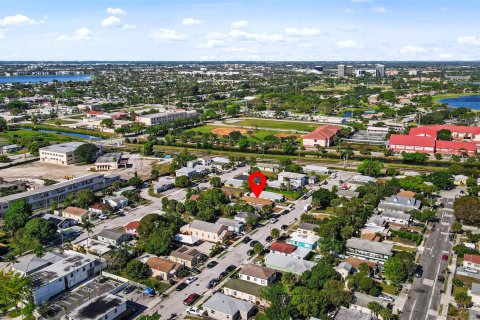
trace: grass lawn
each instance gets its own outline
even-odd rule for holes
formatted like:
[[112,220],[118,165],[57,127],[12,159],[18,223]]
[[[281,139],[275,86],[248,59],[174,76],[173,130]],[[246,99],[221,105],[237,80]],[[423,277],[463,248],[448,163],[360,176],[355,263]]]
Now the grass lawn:
[[[399,251],[403,251],[413,253],[417,252],[415,248],[400,246],[401,245],[394,245],[393,250],[398,252]],[[401,239],[404,240],[406,239]]]
[[159,171],[161,176],[169,173],[170,163],[163,163],[159,164],[157,160],[156,162],[152,163],[152,170],[155,169]]
[[292,190],[281,190],[276,188],[266,187],[265,190],[266,191],[278,193],[283,195],[289,200],[295,200],[302,196],[302,193],[298,191]]
[[451,304],[449,304],[448,313],[448,319],[451,320],[468,320],[469,318],[469,310],[467,309],[458,308],[455,306]]
[[41,138],[45,141],[50,142],[60,142],[79,141],[83,141],[84,139],[67,136],[55,133],[49,133],[37,131],[27,130],[14,130],[0,133],[0,139],[4,138],[6,140],[17,137],[19,138],[30,139]]
[[380,285],[383,289],[383,292],[389,294],[393,295],[397,295],[398,293],[398,287],[395,287],[386,283],[380,283]]
[[455,275],[454,279],[456,279],[460,280],[464,283],[464,287],[469,288],[471,288],[473,282],[474,283],[480,283],[480,281],[475,278],[470,277],[462,275]]
[[[264,130],[257,130],[251,129],[252,133],[242,133],[242,135],[247,137],[250,141],[259,141],[263,140],[266,136],[273,135],[279,133],[283,133],[278,131]],[[227,128],[227,127],[208,125],[202,125],[204,126],[199,126],[189,130],[192,131],[206,133],[210,133],[213,129],[220,128]],[[233,129],[235,128],[230,128]]]
[[353,89],[353,86],[349,85],[336,85],[333,87],[330,86],[326,84],[322,84],[320,85],[316,85],[308,87],[304,90],[313,91],[349,91]]
[[310,132],[321,125],[307,123],[297,122],[293,122],[278,120],[254,119],[242,119],[237,122],[223,122],[232,126],[240,126],[259,127],[264,128],[279,129],[301,131],[306,131]]
[[72,124],[78,122],[76,121],[71,120],[57,119],[50,119],[52,120],[47,120],[42,123],[46,123],[45,124],[57,125],[58,122],[61,125],[68,124]]

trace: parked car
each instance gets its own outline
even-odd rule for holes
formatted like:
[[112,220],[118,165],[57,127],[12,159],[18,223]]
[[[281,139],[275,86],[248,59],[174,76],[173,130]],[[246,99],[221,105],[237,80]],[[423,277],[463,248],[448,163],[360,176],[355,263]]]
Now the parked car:
[[223,278],[227,276],[229,272],[228,271],[224,271],[220,273],[219,278]]
[[290,213],[290,210],[286,209],[284,211],[283,209],[282,215],[284,215]]
[[180,291],[184,289],[188,286],[188,284],[184,282],[180,283],[176,288],[176,291]]
[[200,295],[196,293],[193,293],[191,294],[182,302],[186,305],[190,305],[194,303],[200,296]]
[[279,221],[278,220],[277,218],[271,218],[270,221],[271,224],[273,224]]
[[283,225],[282,224],[281,229],[284,230],[288,229],[288,225]]
[[194,282],[199,278],[195,276],[191,276],[189,277],[188,277],[186,281],[185,282],[185,283],[190,284]]
[[396,300],[392,297],[387,295],[381,295],[380,297],[384,300],[391,302],[393,302]]
[[373,276],[374,279],[379,280],[384,280],[385,278],[379,275],[375,274]]
[[135,289],[135,287],[133,286],[127,286],[123,291],[122,290],[123,294],[128,294],[134,291]]
[[251,249],[247,251],[247,255],[250,256],[254,255],[254,251],[255,250]]
[[242,241],[245,245],[246,244],[251,241],[251,238],[247,236],[245,238],[244,237]]
[[189,271],[191,271],[191,273],[198,274],[202,273],[200,272],[202,271],[196,268],[193,268]]
[[218,263],[217,261],[211,261],[206,265],[208,269],[209,267],[210,269],[216,266]]
[[447,261],[448,261],[449,257],[448,254],[443,254],[442,256],[442,260]]
[[231,272],[236,269],[236,266],[234,265],[229,265],[226,269],[227,272]]
[[445,276],[442,275],[438,275],[437,280],[442,283],[445,281]]
[[422,277],[423,273],[423,267],[420,265],[419,264],[414,272],[414,276],[418,278]]
[[265,240],[267,242],[271,242],[272,241],[272,237],[271,236],[267,236]]
[[99,219],[102,220],[107,220],[108,218],[108,216],[103,214],[99,216]]
[[205,312],[197,307],[190,307],[186,310],[187,314],[198,316],[201,317],[203,314]]
[[250,247],[254,247],[255,244],[260,242],[256,240],[254,240],[250,242]]
[[464,269],[466,272],[473,273],[477,274],[478,272],[477,270],[472,268],[466,267]]
[[209,289],[213,287],[218,284],[218,280],[217,279],[213,279],[211,280],[207,283],[206,288]]

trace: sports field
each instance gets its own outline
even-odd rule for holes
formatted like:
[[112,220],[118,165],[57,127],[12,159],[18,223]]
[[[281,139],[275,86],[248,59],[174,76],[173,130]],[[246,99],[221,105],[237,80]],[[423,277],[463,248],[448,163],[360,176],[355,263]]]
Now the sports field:
[[211,133],[219,135],[227,135],[231,132],[236,131],[242,132],[240,133],[253,141],[257,141],[262,140],[267,136],[274,135],[280,138],[286,136],[285,132],[281,132],[273,130],[264,130],[246,129],[231,127],[225,127],[209,125],[204,125],[191,129],[191,131],[206,133]]
[[242,120],[231,123],[225,122],[223,123],[227,124],[241,127],[243,126],[265,128],[290,130],[292,130],[308,132],[312,131],[321,125],[308,123],[296,122],[285,121],[279,120],[253,119],[240,119]]

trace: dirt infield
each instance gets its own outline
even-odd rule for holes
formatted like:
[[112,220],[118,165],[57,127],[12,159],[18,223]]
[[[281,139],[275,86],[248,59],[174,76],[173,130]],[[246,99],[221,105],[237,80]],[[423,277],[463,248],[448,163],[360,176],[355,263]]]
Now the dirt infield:
[[282,133],[278,133],[273,136],[280,138],[295,137],[299,137],[302,135],[296,134]]
[[219,135],[228,135],[232,132],[236,131],[241,133],[242,134],[248,133],[249,131],[249,130],[238,128],[214,128],[216,129],[212,129],[211,133]]

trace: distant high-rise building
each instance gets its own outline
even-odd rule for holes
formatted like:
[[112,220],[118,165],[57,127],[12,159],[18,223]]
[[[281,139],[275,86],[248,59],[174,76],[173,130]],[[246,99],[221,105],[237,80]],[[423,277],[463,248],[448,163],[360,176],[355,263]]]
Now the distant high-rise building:
[[380,64],[377,64],[375,67],[376,72],[376,76],[379,77],[385,77],[385,66]]
[[347,69],[346,65],[338,65],[338,77],[345,77],[347,73]]
[[323,72],[323,66],[315,66],[314,68],[316,71]]

